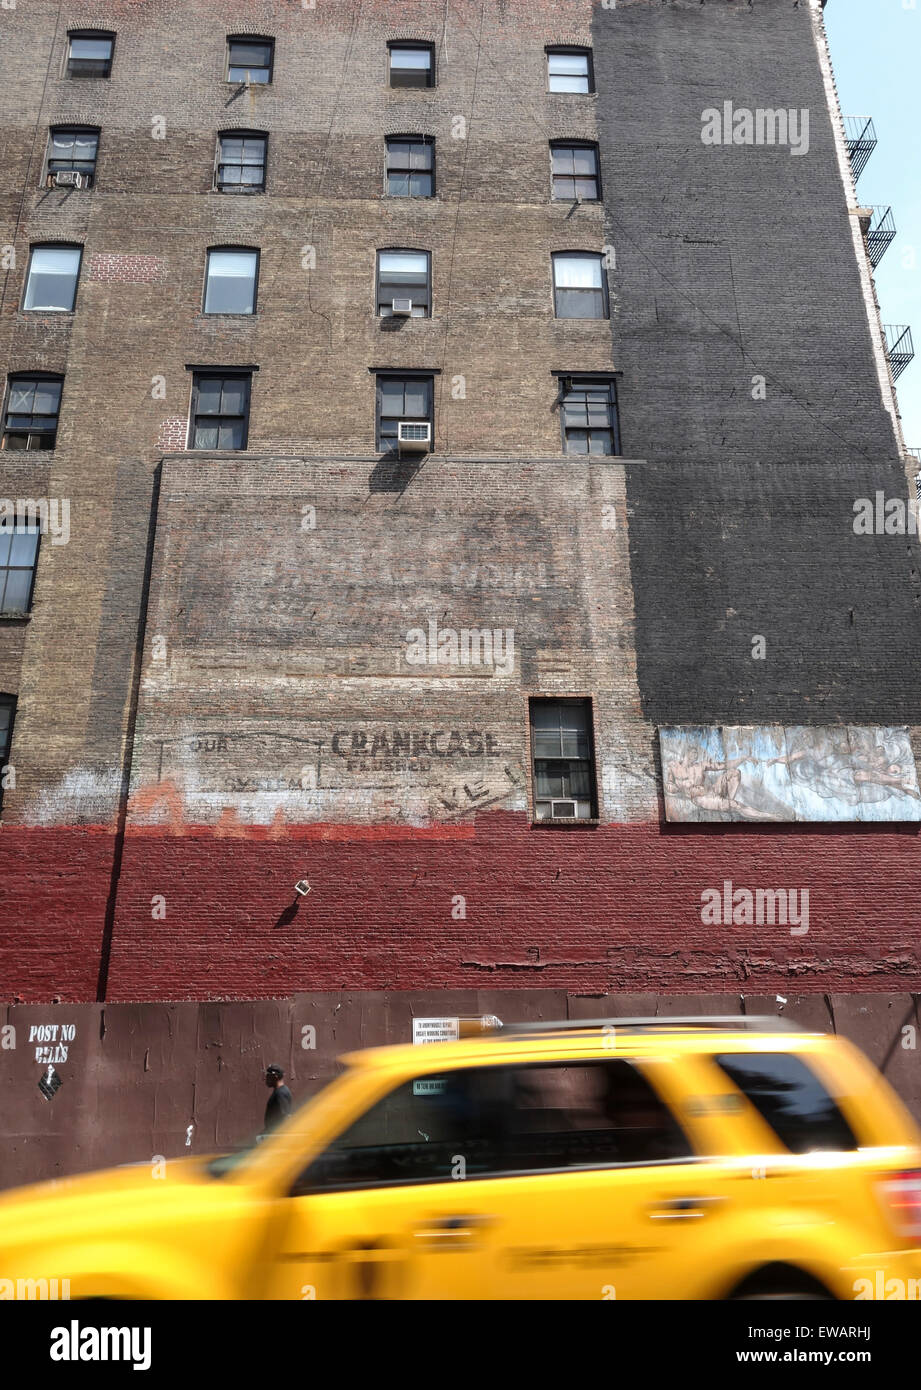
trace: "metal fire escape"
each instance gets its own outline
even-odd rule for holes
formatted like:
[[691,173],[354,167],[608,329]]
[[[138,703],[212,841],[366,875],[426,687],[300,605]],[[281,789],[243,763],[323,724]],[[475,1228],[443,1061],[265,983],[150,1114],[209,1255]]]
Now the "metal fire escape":
[[896,229],[891,207],[873,205],[871,209],[872,214],[865,232],[866,245],[872,266],[877,267],[896,236]]
[[[878,205],[856,209],[865,241],[868,257],[873,268],[877,267],[897,234],[891,207]],[[855,186],[878,142],[872,118],[864,116],[845,116],[844,121],[846,146]],[[904,325],[881,325],[884,333],[886,354],[893,382],[897,380],[914,359],[914,351],[911,328]]]
[[893,381],[897,380],[914,358],[914,349],[910,326],[898,325],[883,325],[886,343],[886,352],[889,363]]
[[878,142],[872,118],[860,116],[844,116],[846,146],[856,184]]

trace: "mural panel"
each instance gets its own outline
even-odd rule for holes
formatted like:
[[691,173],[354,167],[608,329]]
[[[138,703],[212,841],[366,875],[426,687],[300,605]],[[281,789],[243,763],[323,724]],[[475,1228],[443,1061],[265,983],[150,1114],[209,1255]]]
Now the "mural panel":
[[722,821],[789,822],[921,821],[921,795],[907,728],[842,726],[817,727],[735,726],[666,728],[659,729],[666,819],[675,822]]

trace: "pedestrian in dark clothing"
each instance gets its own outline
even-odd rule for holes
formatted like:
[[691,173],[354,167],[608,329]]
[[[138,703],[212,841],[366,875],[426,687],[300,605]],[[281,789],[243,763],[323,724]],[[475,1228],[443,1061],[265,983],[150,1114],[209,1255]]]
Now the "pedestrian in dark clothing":
[[284,1072],[280,1066],[273,1064],[266,1068],[265,1083],[272,1091],[266,1106],[264,1121],[264,1132],[268,1133],[278,1126],[291,1113],[293,1101],[289,1088],[283,1084]]

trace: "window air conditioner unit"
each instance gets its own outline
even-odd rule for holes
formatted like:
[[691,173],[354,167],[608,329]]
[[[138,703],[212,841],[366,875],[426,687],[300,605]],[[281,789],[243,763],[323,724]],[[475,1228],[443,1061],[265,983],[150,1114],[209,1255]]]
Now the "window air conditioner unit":
[[84,187],[85,180],[83,174],[76,170],[61,169],[53,172],[51,176],[51,181],[54,187],[71,187],[79,189]]
[[411,298],[396,298],[392,300],[392,315],[396,317],[412,317],[413,302]]
[[550,812],[551,818],[576,818],[578,811],[577,802],[573,799],[565,799],[563,800],[553,800],[550,804]]
[[408,421],[399,421],[398,426],[398,445],[400,454],[427,453],[431,442],[431,426],[430,422]]

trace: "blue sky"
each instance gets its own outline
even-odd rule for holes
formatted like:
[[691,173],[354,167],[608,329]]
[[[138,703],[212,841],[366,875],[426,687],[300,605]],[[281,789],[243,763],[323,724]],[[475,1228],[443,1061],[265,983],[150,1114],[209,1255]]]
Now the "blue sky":
[[921,175],[921,0],[827,0],[825,19],[843,114],[873,116],[879,142],[857,185],[862,205],[892,205],[898,235],[877,270],[875,277],[884,323],[911,325],[918,357],[896,383],[907,446],[921,448]]

